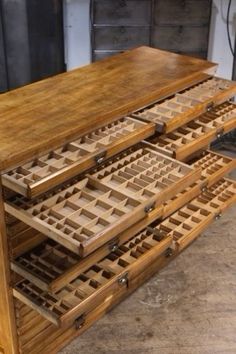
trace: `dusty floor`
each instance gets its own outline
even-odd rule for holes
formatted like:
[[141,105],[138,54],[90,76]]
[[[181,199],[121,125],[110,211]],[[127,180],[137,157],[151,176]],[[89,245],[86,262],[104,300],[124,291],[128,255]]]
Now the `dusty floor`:
[[[224,354],[229,353],[236,354],[236,205],[228,210],[220,220],[214,222],[201,237],[166,268],[141,287],[132,295],[99,321],[83,335],[75,340],[60,353],[65,354],[152,354]],[[236,171],[232,174],[236,177]]]

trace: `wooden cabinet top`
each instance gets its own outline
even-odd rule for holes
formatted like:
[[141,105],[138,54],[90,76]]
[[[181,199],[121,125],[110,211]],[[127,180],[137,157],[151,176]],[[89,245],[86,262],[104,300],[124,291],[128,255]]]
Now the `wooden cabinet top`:
[[5,171],[50,150],[74,138],[112,121],[154,101],[162,98],[186,87],[189,83],[200,81],[207,74],[213,74],[216,68],[216,64],[207,61],[201,60],[146,47],[141,47],[127,52],[75,70],[52,77],[10,92],[0,95],[0,170]]

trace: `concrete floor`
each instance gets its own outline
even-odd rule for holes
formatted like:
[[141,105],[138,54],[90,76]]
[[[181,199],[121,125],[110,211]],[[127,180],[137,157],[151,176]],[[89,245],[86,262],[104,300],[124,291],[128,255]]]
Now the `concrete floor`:
[[[203,235],[199,238],[184,252],[166,268],[141,287],[136,292],[96,323],[85,333],[59,353],[64,354],[152,354],[224,354],[229,353],[236,354],[236,205],[225,213],[221,219],[213,223]],[[236,170],[230,177],[236,177]]]

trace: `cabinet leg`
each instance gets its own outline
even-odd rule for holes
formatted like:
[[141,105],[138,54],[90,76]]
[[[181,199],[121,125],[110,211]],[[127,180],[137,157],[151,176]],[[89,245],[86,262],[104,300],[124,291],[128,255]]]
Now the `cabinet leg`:
[[18,353],[17,336],[13,299],[12,291],[10,285],[10,272],[8,246],[4,214],[3,200],[1,182],[0,183],[0,353],[9,354],[14,354]]

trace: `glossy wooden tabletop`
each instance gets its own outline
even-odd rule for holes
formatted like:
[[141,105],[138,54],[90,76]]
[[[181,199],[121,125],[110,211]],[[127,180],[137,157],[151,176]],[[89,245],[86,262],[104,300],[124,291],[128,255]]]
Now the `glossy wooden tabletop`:
[[213,74],[216,68],[215,64],[202,60],[179,55],[146,47],[141,47],[70,72],[61,74],[7,93],[0,95],[0,170],[4,171],[16,166],[61,144],[72,139],[143,106],[151,102],[183,88],[191,82],[198,81],[203,77],[203,73]]

